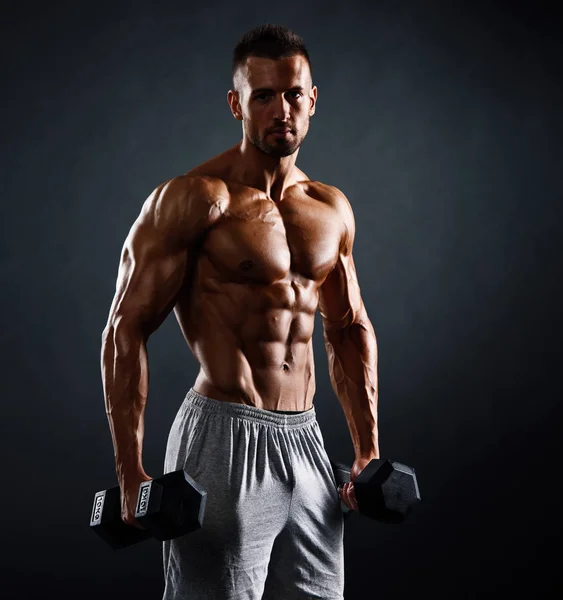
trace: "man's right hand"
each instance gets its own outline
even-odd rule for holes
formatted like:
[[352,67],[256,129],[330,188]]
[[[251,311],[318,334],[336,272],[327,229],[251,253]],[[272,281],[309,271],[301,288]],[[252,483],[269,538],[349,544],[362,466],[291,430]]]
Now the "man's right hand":
[[139,490],[141,483],[153,479],[143,472],[141,473],[134,472],[123,476],[119,482],[120,487],[121,507],[121,518],[126,524],[135,526],[140,529],[146,529],[135,518],[136,507],[137,503]]

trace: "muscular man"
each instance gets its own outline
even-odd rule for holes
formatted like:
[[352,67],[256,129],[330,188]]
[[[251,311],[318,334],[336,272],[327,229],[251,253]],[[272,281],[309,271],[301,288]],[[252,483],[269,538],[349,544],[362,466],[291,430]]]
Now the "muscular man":
[[115,450],[116,469],[122,494],[122,519],[135,527],[134,510],[140,482],[150,478],[143,469],[142,445],[149,376],[146,342],[172,309],[200,370],[171,427],[165,456],[165,472],[184,469],[209,492],[203,528],[163,544],[165,586],[164,599],[343,599],[343,522],[340,500],[357,510],[352,485],[347,485],[339,497],[313,406],[315,379],[312,338],[315,311],[320,308],[332,385],[346,416],[355,453],[351,476],[352,482],[371,459],[379,457],[377,421],[377,349],[374,331],[362,302],[352,255],[355,227],[352,208],[338,188],[312,180],[294,164],[316,106],[317,88],[313,86],[309,57],[302,38],[279,26],[262,26],[247,33],[236,46],[233,59],[233,88],[227,95],[233,117],[242,122],[243,136],[240,143],[192,170],[159,186],[146,200],[124,243],[115,295],[103,335],[102,368],[106,408]]

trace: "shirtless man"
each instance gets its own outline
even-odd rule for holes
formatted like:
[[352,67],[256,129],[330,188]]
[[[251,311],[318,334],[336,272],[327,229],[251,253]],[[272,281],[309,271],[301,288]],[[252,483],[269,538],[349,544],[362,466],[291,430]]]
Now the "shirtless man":
[[151,478],[143,469],[142,445],[149,376],[146,341],[173,309],[187,343],[201,368],[171,427],[167,445],[164,473],[183,468],[208,491],[203,528],[163,544],[165,585],[164,600],[283,599],[304,598],[342,599],[344,586],[343,521],[340,500],[357,510],[352,484],[346,485],[339,497],[313,406],[315,378],[312,338],[315,311],[320,308],[332,385],[347,418],[356,458],[351,471],[352,482],[372,458],[379,458],[377,419],[377,349],[374,331],[361,298],[352,255],[355,226],[352,209],[342,191],[311,179],[294,164],[316,106],[317,89],[313,84],[308,54],[301,38],[283,27],[265,26],[249,31],[234,49],[232,90],[227,93],[232,115],[243,124],[242,141],[222,154],[156,188],[144,203],[123,247],[115,295],[102,339],[102,371],[107,413],[115,450],[116,470],[122,494],[122,520],[139,527],[134,515],[139,484]]

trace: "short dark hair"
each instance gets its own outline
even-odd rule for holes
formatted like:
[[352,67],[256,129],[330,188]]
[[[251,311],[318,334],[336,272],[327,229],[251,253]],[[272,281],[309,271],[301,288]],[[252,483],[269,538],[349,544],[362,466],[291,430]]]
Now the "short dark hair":
[[232,63],[232,75],[233,81],[238,68],[243,65],[247,57],[251,56],[274,59],[282,59],[301,54],[306,60],[312,73],[309,55],[303,39],[297,34],[285,27],[271,24],[266,24],[247,31],[234,48]]

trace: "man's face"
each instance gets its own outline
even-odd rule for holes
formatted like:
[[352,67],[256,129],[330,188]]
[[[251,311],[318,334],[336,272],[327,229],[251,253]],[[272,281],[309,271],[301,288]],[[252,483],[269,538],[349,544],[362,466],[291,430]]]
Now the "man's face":
[[[317,87],[311,87],[311,75],[307,61],[303,56],[297,55],[288,58],[277,60],[258,57],[248,57],[245,66],[240,69],[237,75],[237,88],[241,91],[237,102],[233,95],[231,107],[236,117],[242,119],[245,134],[251,143],[267,154],[276,157],[290,156],[299,148],[308,131],[310,117],[314,112],[317,94]],[[285,133],[274,131],[278,129],[287,129]]]

